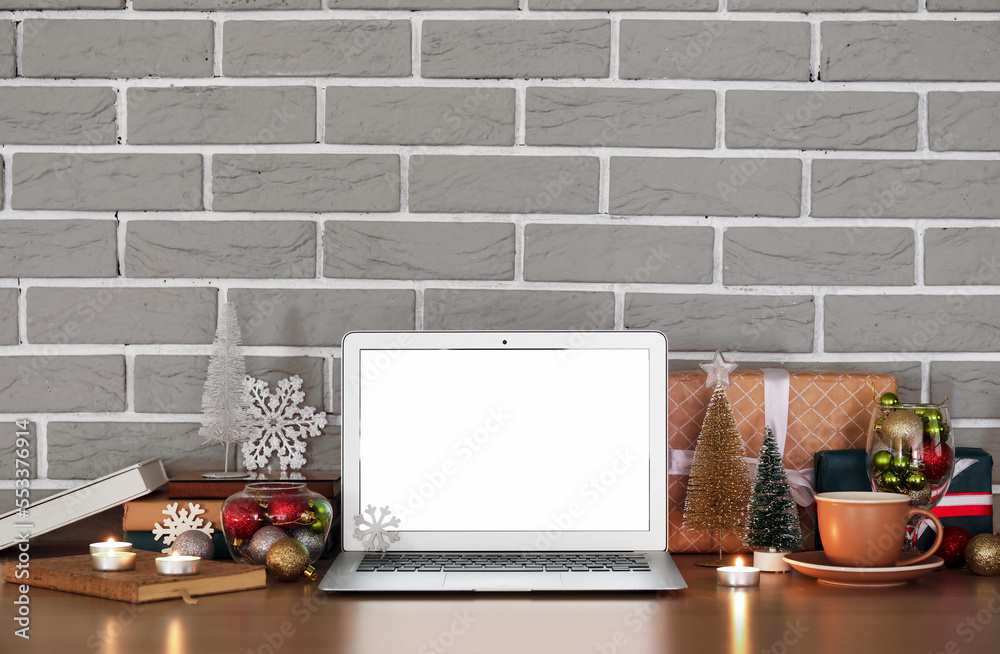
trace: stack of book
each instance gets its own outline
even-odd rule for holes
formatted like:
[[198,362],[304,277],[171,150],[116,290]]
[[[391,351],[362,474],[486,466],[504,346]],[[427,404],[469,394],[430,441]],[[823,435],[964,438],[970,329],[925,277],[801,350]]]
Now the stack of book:
[[169,548],[163,540],[191,528],[205,529],[210,523],[216,560],[228,560],[230,556],[222,531],[221,518],[222,504],[229,496],[242,490],[248,483],[272,481],[294,481],[306,484],[309,489],[330,499],[334,512],[330,536],[325,556],[335,552],[340,540],[340,472],[307,470],[291,472],[254,472],[252,478],[223,480],[203,478],[201,471],[187,472],[169,479],[166,488],[126,503],[123,521],[124,540],[133,544],[134,549],[159,552]]

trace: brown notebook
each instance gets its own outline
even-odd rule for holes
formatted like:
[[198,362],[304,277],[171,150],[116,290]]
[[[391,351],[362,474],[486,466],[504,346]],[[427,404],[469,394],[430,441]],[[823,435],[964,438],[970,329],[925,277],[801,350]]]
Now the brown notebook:
[[283,481],[306,483],[309,489],[328,498],[339,497],[340,487],[340,471],[303,470],[301,471],[253,471],[244,479],[209,479],[202,476],[205,471],[192,471],[180,474],[170,479],[167,484],[167,493],[170,499],[187,499],[191,498],[224,499],[235,493],[243,490],[248,483],[271,481]]
[[105,572],[92,570],[90,554],[44,559],[32,560],[29,579],[15,579],[16,561],[3,565],[3,579],[7,582],[21,584],[126,602],[140,603],[179,598],[186,592],[190,596],[208,595],[266,587],[266,572],[264,567],[243,565],[234,562],[202,561],[200,574],[188,576],[167,576],[156,573],[155,559],[164,555],[153,552],[137,551],[135,571]]

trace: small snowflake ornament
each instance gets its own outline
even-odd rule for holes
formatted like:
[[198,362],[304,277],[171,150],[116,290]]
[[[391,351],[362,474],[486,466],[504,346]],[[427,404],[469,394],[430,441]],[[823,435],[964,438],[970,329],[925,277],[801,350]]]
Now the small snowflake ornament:
[[[377,517],[375,507],[369,504],[363,514],[354,516],[355,525],[354,538],[360,541],[364,546],[366,551],[378,550],[384,552],[388,550],[391,543],[396,542],[401,538],[395,530],[400,524],[399,518],[394,516],[389,518],[391,513],[388,506],[381,507]],[[368,515],[369,519],[365,518],[364,514]]]
[[154,524],[153,534],[155,540],[161,540],[166,547],[161,550],[162,553],[169,554],[173,543],[180,534],[190,530],[196,530],[211,535],[215,532],[211,522],[205,523],[201,516],[206,511],[197,503],[188,503],[187,508],[178,510],[179,503],[175,502],[168,505],[160,512],[167,517],[163,520],[163,526],[158,522]]
[[276,392],[270,393],[267,382],[247,376],[251,391],[252,438],[242,445],[245,466],[249,471],[264,467],[273,455],[277,455],[281,470],[302,468],[305,464],[306,438],[319,436],[327,423],[326,413],[316,412],[314,408],[300,406],[306,395],[301,390],[304,381],[296,375],[278,382]]

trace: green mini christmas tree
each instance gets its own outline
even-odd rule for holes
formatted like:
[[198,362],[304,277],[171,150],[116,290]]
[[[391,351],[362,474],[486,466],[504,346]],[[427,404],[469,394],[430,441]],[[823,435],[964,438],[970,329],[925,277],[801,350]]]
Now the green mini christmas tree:
[[755,481],[748,509],[748,519],[744,541],[747,546],[760,550],[783,551],[802,549],[802,534],[796,505],[791,496],[791,490],[783,464],[782,455],[774,435],[769,428],[765,428],[765,437],[760,451]]

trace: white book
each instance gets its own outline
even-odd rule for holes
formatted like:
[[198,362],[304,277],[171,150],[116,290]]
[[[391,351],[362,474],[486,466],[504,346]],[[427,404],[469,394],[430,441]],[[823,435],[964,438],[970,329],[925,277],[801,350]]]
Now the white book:
[[160,459],[153,458],[85,483],[79,486],[45,498],[33,503],[24,509],[16,509],[0,516],[0,550],[15,544],[73,523],[147,494],[167,482],[167,475]]

